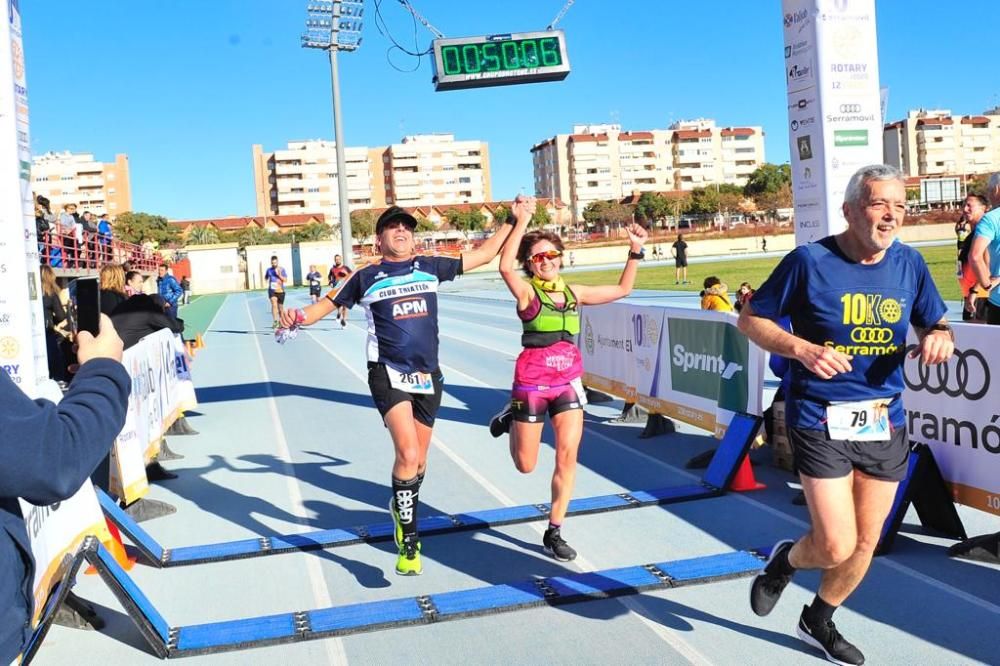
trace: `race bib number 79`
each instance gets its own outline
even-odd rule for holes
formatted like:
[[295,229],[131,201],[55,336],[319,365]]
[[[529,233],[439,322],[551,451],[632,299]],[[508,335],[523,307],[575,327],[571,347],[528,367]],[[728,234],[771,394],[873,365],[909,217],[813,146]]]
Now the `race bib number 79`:
[[837,403],[830,404],[827,408],[827,425],[831,439],[840,440],[869,441],[886,441],[890,439],[891,435],[888,413],[889,402],[885,400],[862,401]]

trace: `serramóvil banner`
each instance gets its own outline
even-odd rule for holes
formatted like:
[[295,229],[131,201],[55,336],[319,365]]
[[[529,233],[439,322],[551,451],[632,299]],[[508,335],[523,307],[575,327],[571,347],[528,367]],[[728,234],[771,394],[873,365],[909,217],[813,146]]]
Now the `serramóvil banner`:
[[583,355],[586,385],[637,403],[653,412],[683,421],[721,435],[736,411],[760,414],[765,354],[748,340],[736,327],[736,317],[728,313],[616,303],[584,308],[580,344]]
[[[911,441],[929,445],[956,501],[1000,516],[1000,327],[957,323],[952,325],[955,331],[955,354],[947,364],[926,367],[916,359],[906,358],[904,368],[905,390],[902,401],[907,414],[907,431]],[[912,350],[917,339],[911,329],[907,351]]]

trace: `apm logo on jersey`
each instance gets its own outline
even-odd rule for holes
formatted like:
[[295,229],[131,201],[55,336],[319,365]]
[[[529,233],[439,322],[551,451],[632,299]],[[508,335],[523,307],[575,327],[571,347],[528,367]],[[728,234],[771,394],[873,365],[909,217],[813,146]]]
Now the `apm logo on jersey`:
[[397,300],[392,303],[392,312],[394,320],[399,320],[420,317],[425,317],[429,314],[427,301],[421,296],[414,296]]
[[734,411],[746,411],[749,395],[749,374],[747,370],[749,362],[749,347],[747,338],[739,334],[736,327],[725,322],[667,318],[670,349],[670,384],[674,390],[716,401],[722,408]]

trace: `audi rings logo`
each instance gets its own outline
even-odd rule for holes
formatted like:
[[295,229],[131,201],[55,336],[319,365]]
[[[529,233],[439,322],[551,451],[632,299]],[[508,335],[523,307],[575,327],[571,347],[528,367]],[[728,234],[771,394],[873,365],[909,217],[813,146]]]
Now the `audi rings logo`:
[[[933,395],[944,393],[950,397],[963,397],[971,401],[979,400],[986,395],[990,387],[991,377],[988,363],[982,354],[974,349],[962,351],[956,349],[951,361],[931,367],[919,362],[915,363],[917,374],[915,381],[910,375],[909,364],[904,364],[904,380],[908,388],[914,391],[925,391]],[[910,344],[905,350],[907,354],[917,347]]]
[[839,109],[840,113],[860,113],[862,108],[860,104],[840,104]]
[[867,328],[856,327],[851,330],[850,337],[852,341],[856,343],[884,344],[893,340],[893,331],[888,328],[871,327]]

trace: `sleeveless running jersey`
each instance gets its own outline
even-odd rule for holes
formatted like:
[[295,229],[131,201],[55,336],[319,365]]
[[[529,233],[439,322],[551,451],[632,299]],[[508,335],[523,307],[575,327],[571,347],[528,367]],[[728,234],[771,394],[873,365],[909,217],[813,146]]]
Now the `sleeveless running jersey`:
[[825,430],[825,406],[831,402],[895,397],[890,406],[890,421],[895,428],[904,426],[904,415],[899,397],[904,388],[902,369],[908,324],[926,328],[938,322],[946,312],[946,307],[933,282],[924,259],[917,251],[899,242],[893,242],[879,263],[871,265],[856,263],[844,255],[832,236],[797,248],[787,255],[755,294],[750,304],[754,314],[773,320],[789,315],[795,335],[817,344],[828,346],[853,356],[851,372],[839,374],[828,380],[821,379],[795,360],[791,360],[791,392],[787,412],[788,423],[797,428]]
[[437,293],[439,283],[455,279],[462,271],[460,258],[417,256],[402,262],[383,261],[365,267],[352,274],[333,301],[337,304],[350,307],[356,304],[363,305],[367,319],[367,357],[369,362],[384,363],[401,372],[434,372],[438,370],[438,316]]
[[517,312],[523,326],[522,346],[528,348],[548,346],[560,340],[572,342],[579,333],[580,327],[579,312],[575,295],[569,287],[564,289],[565,305],[557,307],[547,292],[531,284],[536,296],[524,311]]

